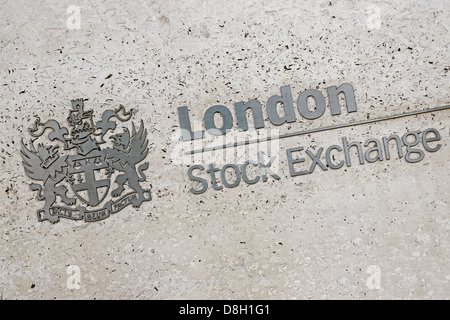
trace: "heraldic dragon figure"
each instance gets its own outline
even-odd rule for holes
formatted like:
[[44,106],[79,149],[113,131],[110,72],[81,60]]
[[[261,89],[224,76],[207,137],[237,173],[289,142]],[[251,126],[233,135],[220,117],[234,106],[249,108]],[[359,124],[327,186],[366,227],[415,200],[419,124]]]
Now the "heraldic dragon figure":
[[[47,220],[53,223],[58,222],[60,217],[78,220],[83,218],[87,221],[97,221],[108,217],[110,213],[116,213],[129,204],[136,208],[140,207],[143,202],[151,200],[150,191],[142,188],[140,183],[146,180],[144,172],[149,166],[148,162],[141,163],[149,153],[147,135],[142,119],[138,130],[132,122],[131,134],[127,127],[123,127],[121,132],[117,132],[117,125],[113,118],[125,123],[130,120],[133,115],[131,111],[127,112],[122,105],[117,109],[103,111],[102,119],[94,124],[93,119],[93,110],[84,110],[84,99],[72,100],[72,109],[67,119],[70,128],[63,127],[55,120],[49,120],[43,124],[38,118],[29,132],[33,138],[27,147],[22,139],[21,151],[25,173],[32,179],[37,181],[30,184],[32,190],[37,192],[37,199],[44,201],[44,207],[37,211],[39,221]],[[96,209],[108,196],[113,175],[117,186],[110,194],[114,198],[120,197],[127,188],[132,191],[116,201],[109,200],[101,209]],[[53,144],[47,145],[48,141],[35,143],[40,139],[47,137]],[[85,219],[88,213],[98,218]],[[61,149],[70,154],[60,154]]]

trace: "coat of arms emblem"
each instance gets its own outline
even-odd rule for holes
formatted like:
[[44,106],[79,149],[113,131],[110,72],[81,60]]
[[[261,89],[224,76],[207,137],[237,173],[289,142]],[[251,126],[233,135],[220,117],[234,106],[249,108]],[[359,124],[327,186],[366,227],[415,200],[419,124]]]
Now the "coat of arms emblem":
[[[85,110],[83,99],[72,100],[72,108],[67,119],[67,127],[62,126],[54,119],[43,122],[38,118],[29,132],[33,138],[28,145],[22,140],[21,151],[25,173],[36,182],[30,184],[32,190],[36,192],[38,200],[44,201],[44,207],[36,211],[39,221],[47,220],[53,223],[59,222],[60,218],[65,218],[89,222],[100,221],[130,205],[138,209],[144,201],[151,200],[150,190],[142,188],[140,183],[146,180],[144,171],[148,169],[148,162],[143,162],[148,153],[147,131],[142,120],[138,126],[131,120],[133,113],[122,106],[114,110],[107,110],[103,112],[101,120],[94,123],[93,110]],[[114,120],[120,121],[123,125],[120,129]]]

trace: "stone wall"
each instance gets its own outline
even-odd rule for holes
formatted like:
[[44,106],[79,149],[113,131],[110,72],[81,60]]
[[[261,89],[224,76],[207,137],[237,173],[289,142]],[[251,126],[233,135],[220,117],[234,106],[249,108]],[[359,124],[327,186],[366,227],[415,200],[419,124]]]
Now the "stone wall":
[[[199,1],[2,1],[0,15],[1,178],[0,183],[0,294],[2,299],[418,299],[447,299],[450,285],[448,229],[449,225],[449,109],[280,139],[253,149],[249,145],[186,156],[183,151],[241,141],[244,133],[236,131],[235,117],[232,132],[191,142],[182,142],[177,109],[187,105],[194,130],[202,130],[204,112],[213,105],[225,105],[234,116],[234,103],[258,99],[263,105],[265,127],[256,131],[264,136],[279,135],[425,110],[450,105],[449,1]],[[35,213],[42,208],[22,163],[21,142],[30,143],[29,128],[39,119],[54,119],[64,125],[73,99],[86,98],[85,105],[98,121],[104,111],[122,106],[134,110],[134,123],[143,120],[149,139],[145,188],[151,189],[152,201],[146,201],[138,208],[128,206],[98,223],[60,218],[59,223],[39,222]],[[329,145],[342,145],[343,136],[351,142],[397,135],[434,128],[441,136],[439,151],[424,151],[424,158],[414,164],[392,151],[391,159],[359,165],[357,155],[351,153],[353,165],[334,170],[316,165],[312,174],[291,176],[286,150],[303,146],[303,152],[292,153],[294,159],[305,158],[305,162],[295,164],[298,172],[312,164],[306,150],[316,155],[323,146],[322,163]],[[303,119],[296,111],[297,121],[276,126],[269,121],[264,106],[271,95],[280,95],[280,86],[290,86],[294,102],[300,93],[308,89],[319,90],[327,98],[327,87],[352,84],[358,111],[332,116],[328,108],[318,120]],[[206,179],[209,162],[220,168],[228,162],[241,166],[246,160],[257,160],[262,149],[265,164],[273,157],[272,174],[252,185],[242,181],[238,186],[194,194],[189,190],[199,186],[187,176],[188,169],[196,164],[206,167],[201,176]],[[252,178],[258,172],[250,165]],[[336,163],[344,157],[336,152]]]

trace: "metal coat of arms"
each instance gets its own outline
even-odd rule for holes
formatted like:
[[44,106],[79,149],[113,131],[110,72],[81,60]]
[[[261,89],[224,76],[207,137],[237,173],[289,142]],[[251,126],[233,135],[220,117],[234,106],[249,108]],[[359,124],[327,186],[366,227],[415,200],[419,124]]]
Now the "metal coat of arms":
[[[119,129],[114,119],[126,124],[133,115],[122,106],[114,110],[107,110],[103,112],[101,121],[93,123],[93,110],[85,110],[83,99],[72,100],[72,109],[67,119],[68,127],[63,127],[55,120],[49,120],[43,124],[38,117],[33,127],[28,130],[32,137],[28,147],[22,140],[21,151],[25,172],[32,179],[41,183],[31,183],[31,189],[37,192],[37,199],[44,202],[44,207],[37,211],[38,221],[50,220],[53,224],[64,218],[89,222],[100,221],[121,210],[130,204],[137,209],[143,202],[151,200],[150,190],[143,189],[140,184],[147,179],[144,172],[148,167],[148,162],[141,163],[148,154],[147,132],[141,119],[138,129],[132,121],[131,129],[125,126]],[[114,198],[106,201],[109,194]],[[112,186],[112,179],[116,185]]]

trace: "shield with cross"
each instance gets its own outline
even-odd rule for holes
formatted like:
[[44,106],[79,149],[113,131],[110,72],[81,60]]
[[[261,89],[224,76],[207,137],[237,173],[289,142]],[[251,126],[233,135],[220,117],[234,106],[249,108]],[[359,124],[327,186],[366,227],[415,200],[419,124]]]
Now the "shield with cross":
[[68,171],[74,179],[72,185],[72,189],[78,198],[85,203],[91,206],[96,206],[104,200],[108,193],[110,185],[110,179],[106,178],[106,171],[109,166],[108,165],[105,158],[106,155],[104,151],[98,150],[94,150],[86,155],[80,155],[80,154],[69,156],[68,161],[69,166]]

